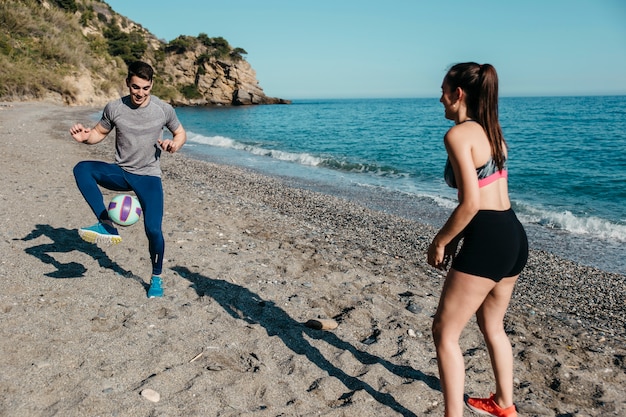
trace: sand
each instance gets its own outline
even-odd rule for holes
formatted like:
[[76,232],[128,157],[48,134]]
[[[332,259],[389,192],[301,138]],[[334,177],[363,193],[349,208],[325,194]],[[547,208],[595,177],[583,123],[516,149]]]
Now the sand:
[[[281,181],[238,168],[192,160],[181,154],[163,156],[166,244],[163,299],[146,299],[150,265],[142,223],[121,229],[123,243],[108,248],[84,243],[76,230],[95,221],[74,183],[72,168],[80,159],[113,160],[113,139],[91,147],[72,141],[67,130],[76,121],[86,122],[97,109],[40,103],[0,103],[1,178],[0,201],[0,416],[442,416],[443,406],[430,327],[444,275],[425,264],[425,250],[435,232],[431,227],[368,209],[340,199],[290,187]],[[529,264],[517,287],[506,322],[515,356],[515,400],[521,416],[626,416],[626,277],[571,263],[543,252],[532,251]],[[473,320],[461,338],[466,366],[466,394],[487,396],[494,388],[487,351]],[[322,331],[304,326],[305,321],[335,319],[338,328]]]

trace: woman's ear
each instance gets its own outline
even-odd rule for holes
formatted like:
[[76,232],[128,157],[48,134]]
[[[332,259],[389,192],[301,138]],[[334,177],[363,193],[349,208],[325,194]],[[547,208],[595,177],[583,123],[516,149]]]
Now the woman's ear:
[[459,87],[458,86],[455,90],[454,94],[454,98],[459,101],[461,101],[463,100],[465,95],[463,90]]

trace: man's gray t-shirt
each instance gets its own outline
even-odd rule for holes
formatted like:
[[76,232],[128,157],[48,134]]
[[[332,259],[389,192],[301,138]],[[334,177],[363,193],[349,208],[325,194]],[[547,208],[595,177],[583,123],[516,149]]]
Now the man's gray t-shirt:
[[161,176],[160,161],[161,150],[157,141],[162,138],[163,128],[167,127],[172,132],[179,128],[180,123],[172,106],[155,96],[150,96],[150,102],[144,107],[133,107],[129,95],[106,104],[100,123],[107,130],[116,129],[116,147],[115,162],[126,171],[138,175]]

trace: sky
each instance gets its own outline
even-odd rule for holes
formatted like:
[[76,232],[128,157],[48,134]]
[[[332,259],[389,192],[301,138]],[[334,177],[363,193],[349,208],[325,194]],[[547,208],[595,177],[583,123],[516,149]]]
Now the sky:
[[181,35],[223,37],[234,47],[242,48],[248,53],[244,56],[256,72],[257,78],[266,95],[287,99],[326,98],[358,98],[439,97],[442,78],[452,64],[469,61],[494,64],[499,76],[501,96],[626,95],[626,0],[314,0],[105,0],[115,11],[138,23],[164,41],[170,41]]

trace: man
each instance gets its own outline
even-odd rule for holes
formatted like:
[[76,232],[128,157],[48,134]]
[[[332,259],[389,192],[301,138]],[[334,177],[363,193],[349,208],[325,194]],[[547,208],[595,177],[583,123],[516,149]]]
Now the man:
[[[93,144],[99,143],[115,128],[116,151],[114,164],[97,161],[83,161],[74,166],[74,175],[79,189],[98,220],[97,224],[79,229],[79,234],[82,239],[91,243],[117,244],[122,240],[108,215],[99,186],[114,191],[133,191],[141,204],[144,216],[145,231],[148,239],[150,256],[152,264],[152,275],[148,298],[163,297],[162,281],[161,277],[164,251],[164,239],[162,229],[162,222],[164,207],[160,163],[161,150],[171,153],[178,151],[186,141],[186,133],[172,106],[150,94],[153,84],[153,69],[149,64],[138,61],[129,65],[126,83],[129,89],[129,95],[109,103],[105,106],[101,119],[93,129],[86,128],[80,123],[73,126],[70,130],[71,136],[80,143]],[[172,133],[173,139],[162,140],[162,134],[164,126]]]

